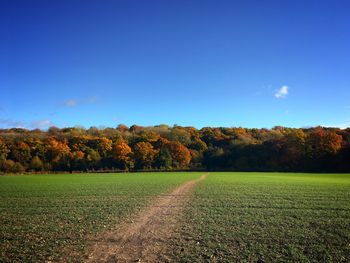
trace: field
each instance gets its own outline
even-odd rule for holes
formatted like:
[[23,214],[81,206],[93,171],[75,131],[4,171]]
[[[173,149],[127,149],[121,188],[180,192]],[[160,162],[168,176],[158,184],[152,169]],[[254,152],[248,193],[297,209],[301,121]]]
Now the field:
[[[280,173],[210,173],[205,179],[197,183],[188,193],[188,198],[184,199],[177,230],[173,237],[166,244],[172,252],[172,261],[180,262],[350,262],[350,174],[302,174]],[[63,257],[66,262],[83,260],[88,249],[86,241],[89,236],[106,231],[148,207],[159,195],[170,192],[175,188],[191,180],[197,179],[204,173],[132,173],[128,174],[97,174],[0,176],[0,262],[30,262],[57,261]]]
[[66,262],[72,260],[79,261],[83,255],[85,248],[84,239],[91,234],[109,227],[117,223],[147,204],[152,198],[173,188],[187,180],[199,177],[198,173],[183,174],[169,173],[137,173],[132,174],[99,174],[59,175],[9,176],[0,176],[0,262],[31,262],[56,261],[64,255]]
[[191,202],[187,209],[182,227],[182,238],[173,244],[176,248],[178,261],[191,262],[215,261],[220,262],[272,262],[350,262],[350,174],[311,174],[267,173],[213,173],[195,189]]

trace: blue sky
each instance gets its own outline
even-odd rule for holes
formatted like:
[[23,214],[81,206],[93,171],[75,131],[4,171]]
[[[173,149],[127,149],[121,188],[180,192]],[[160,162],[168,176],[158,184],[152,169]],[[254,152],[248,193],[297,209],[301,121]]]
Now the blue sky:
[[346,0],[318,1],[208,1],[204,0],[174,1],[76,1],[72,0],[28,1],[5,0],[0,2],[0,127],[46,128],[50,126],[115,126],[120,123],[145,125],[168,124],[189,125],[197,127],[214,126],[272,127],[276,125],[299,127],[319,125],[344,127],[350,125],[350,2]]

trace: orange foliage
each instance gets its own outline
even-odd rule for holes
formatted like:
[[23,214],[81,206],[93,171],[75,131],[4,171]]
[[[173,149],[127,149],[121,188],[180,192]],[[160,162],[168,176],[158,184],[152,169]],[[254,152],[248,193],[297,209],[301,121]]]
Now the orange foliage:
[[73,152],[73,154],[72,154],[74,158],[78,160],[82,160],[83,159],[85,154],[84,153],[84,152],[78,150],[78,151]]
[[65,156],[69,156],[71,152],[66,139],[62,142],[54,138],[49,138],[48,143],[48,150],[51,158],[53,162],[58,162],[61,158]]
[[113,146],[112,153],[113,151],[113,158],[117,161],[121,163],[124,167],[126,170],[131,163],[131,158],[132,150],[127,143],[123,140],[118,140]]
[[334,154],[338,152],[340,149],[342,145],[342,136],[337,134],[336,133],[332,131],[328,131],[320,127],[317,127],[313,132],[309,134],[309,144],[312,148],[313,153],[312,154],[316,156],[319,156],[326,153],[330,154]]
[[173,165],[174,163],[176,167],[181,168],[187,167],[190,163],[191,159],[191,154],[187,147],[178,142],[169,142],[166,146],[169,150],[173,160]]
[[141,168],[151,168],[156,152],[151,144],[147,142],[139,142],[135,145],[134,150],[134,155],[135,159],[138,163]]

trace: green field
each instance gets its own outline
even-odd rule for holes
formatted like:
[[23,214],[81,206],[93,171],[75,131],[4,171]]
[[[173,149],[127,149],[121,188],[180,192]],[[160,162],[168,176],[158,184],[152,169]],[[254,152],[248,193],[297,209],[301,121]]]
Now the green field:
[[174,243],[177,260],[185,262],[256,262],[260,259],[265,262],[350,262],[350,174],[300,174],[278,173],[212,173],[209,177],[195,189],[192,200],[188,206],[182,226],[182,238]]
[[[350,262],[350,174],[302,174],[280,173],[210,173],[208,177],[196,186],[187,202],[179,229],[181,236],[169,241],[169,246],[173,247],[174,262],[256,262],[260,259],[265,262]],[[0,176],[0,262],[32,262],[55,261],[64,255],[67,261],[80,261],[83,257],[88,236],[114,225],[148,204],[155,197],[170,190],[188,180],[198,178],[202,173],[131,173],[127,174],[100,174]]]
[[77,262],[81,260],[85,247],[84,239],[89,235],[113,225],[145,205],[156,196],[171,189],[187,180],[198,178],[200,173],[183,174],[179,173],[132,173],[128,174],[102,174],[50,175],[15,176],[0,176],[0,262],[43,262],[47,260],[54,261],[64,255],[66,263],[72,260]]

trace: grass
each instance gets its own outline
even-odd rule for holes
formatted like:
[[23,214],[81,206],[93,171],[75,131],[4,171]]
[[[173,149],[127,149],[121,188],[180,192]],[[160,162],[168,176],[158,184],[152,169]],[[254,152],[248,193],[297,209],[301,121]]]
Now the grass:
[[63,256],[65,262],[81,262],[85,249],[85,238],[103,229],[107,229],[143,207],[154,197],[171,189],[185,181],[199,177],[200,173],[132,173],[128,174],[108,174],[50,175],[0,176],[0,262],[34,262],[57,261]]
[[350,174],[303,174],[281,173],[211,173],[209,177],[196,188],[184,216],[181,232],[181,237],[173,242],[176,262],[350,262]]
[[[169,242],[174,248],[174,262],[350,262],[350,174],[303,174],[281,173],[210,173],[207,179],[199,184],[194,190],[185,210],[179,237]],[[0,177],[0,262],[34,262],[57,261],[63,256],[66,262],[81,261],[84,255],[87,237],[102,230],[107,229],[144,207],[155,197],[188,180],[198,178],[201,173],[131,173],[129,174],[101,174],[4,176]]]

